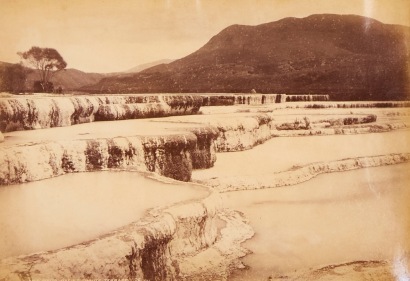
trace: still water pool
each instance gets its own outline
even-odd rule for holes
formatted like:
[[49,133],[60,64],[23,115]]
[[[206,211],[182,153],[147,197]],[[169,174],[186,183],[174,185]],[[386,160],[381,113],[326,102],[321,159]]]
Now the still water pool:
[[231,276],[231,280],[267,280],[269,276],[283,275],[295,270],[359,260],[376,260],[393,259],[405,251],[410,251],[410,185],[410,163],[321,175],[309,181],[290,187],[248,191],[237,191],[223,194],[223,200],[228,207],[242,211],[249,220],[256,233],[254,237],[242,245],[254,252],[242,259],[251,269],[238,271]]
[[70,174],[41,181],[9,186],[0,187],[0,258],[56,249],[86,241],[95,238],[141,218],[149,208],[164,206],[178,202],[206,197],[209,193],[207,189],[195,185],[162,183],[156,180],[147,178],[136,172],[128,172],[122,171],[114,172],[103,171],[99,172]]

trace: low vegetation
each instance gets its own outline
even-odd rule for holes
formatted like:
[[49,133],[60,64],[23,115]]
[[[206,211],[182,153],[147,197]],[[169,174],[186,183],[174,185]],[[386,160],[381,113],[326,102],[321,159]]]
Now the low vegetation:
[[277,130],[306,130],[311,129],[311,123],[308,117],[306,116],[302,119],[296,118],[294,122],[292,123],[284,123],[276,127]]
[[362,117],[349,117],[333,119],[320,120],[319,122],[322,123],[327,123],[326,127],[337,127],[349,125],[353,125],[371,123],[376,122],[377,118],[376,114],[372,114]]

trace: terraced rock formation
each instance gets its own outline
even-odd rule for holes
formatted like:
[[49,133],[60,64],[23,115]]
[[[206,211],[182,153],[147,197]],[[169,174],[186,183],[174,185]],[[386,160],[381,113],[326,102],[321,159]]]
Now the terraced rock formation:
[[0,160],[0,185],[20,183],[44,179],[68,173],[113,169],[124,169],[155,172],[164,176],[184,181],[190,181],[192,169],[199,168],[210,168],[216,160],[213,142],[217,136],[217,132],[213,127],[205,128],[196,128],[189,132],[164,135],[155,135],[120,137],[96,139],[78,139],[69,141],[47,142],[42,142],[30,145],[2,146]]
[[[23,112],[18,119],[29,128],[52,127],[47,121],[49,114],[40,114],[40,108],[44,108],[43,112],[52,112],[53,105],[59,102],[72,111],[55,115],[61,124],[73,125],[70,114],[77,113],[79,123],[85,123],[96,118],[106,118],[100,122],[69,127],[4,133],[5,141],[0,144],[0,185],[4,185],[39,180],[68,173],[116,169],[141,171],[161,180],[191,181],[193,169],[203,169],[212,167],[217,159],[216,152],[239,151],[250,149],[274,136],[277,131],[276,125],[295,119],[294,115],[282,119],[273,112],[256,112],[261,108],[255,107],[255,111],[208,115],[174,116],[153,120],[126,120],[111,122],[105,121],[124,119],[134,116],[139,119],[138,115],[127,114],[145,103],[149,109],[159,103],[169,108],[169,115],[184,115],[202,105],[203,97],[182,100],[186,103],[174,102],[178,98],[152,95],[152,99],[147,97],[129,96],[80,98],[72,97],[56,102],[38,99],[32,103],[23,98],[26,104],[35,104],[38,110],[27,109],[15,102],[10,112]],[[392,153],[311,163],[288,170],[259,177],[245,176],[215,177],[203,181],[193,180],[206,184],[214,193],[202,201],[188,202],[153,210],[143,219],[97,238],[74,246],[58,250],[8,258],[0,260],[0,279],[8,280],[62,278],[106,279],[189,280],[204,278],[210,280],[225,279],[234,268],[243,266],[238,259],[249,252],[239,245],[254,234],[246,219],[238,212],[224,208],[218,192],[292,185],[307,180],[320,174],[347,170],[408,162],[410,158],[410,153]],[[367,114],[353,112],[346,115],[359,121],[367,120]],[[255,95],[253,101],[257,104],[262,101],[262,96]],[[76,101],[83,104],[77,112],[74,105]],[[240,99],[235,97],[234,103],[248,97],[243,94]],[[342,126],[361,126],[366,124],[340,125]],[[30,122],[28,116],[35,116],[34,121]],[[344,120],[346,113],[338,119]]]
[[17,97],[0,99],[0,131],[5,132],[19,130],[26,130],[66,126],[97,121],[117,120],[143,118],[190,114],[196,114],[202,104],[202,98],[198,96],[184,95],[128,95],[126,96],[118,95],[116,96],[81,96],[59,97],[58,96],[48,97],[35,96],[31,97]]
[[[0,132],[7,132],[21,130],[27,130],[69,126],[77,124],[99,121],[107,121],[150,118],[157,118],[169,116],[187,115],[198,114],[200,107],[205,106],[234,105],[238,104],[257,105],[280,103],[285,102],[288,97],[284,94],[279,95],[273,94],[268,95],[256,94],[221,94],[217,95],[209,94],[198,95],[196,94],[186,95],[152,94],[134,95],[84,96],[11,96],[7,98],[0,98]],[[330,100],[328,95],[310,95],[311,100]]]
[[[226,273],[232,261],[246,253],[244,249],[240,250],[240,243],[253,234],[252,230],[245,224],[245,220],[238,213],[220,210],[217,195],[212,195],[201,202],[179,204],[159,210],[153,212],[142,220],[88,242],[59,250],[3,259],[0,263],[0,278],[12,281],[24,278],[37,279],[108,279],[175,280],[189,280],[191,275],[206,273],[211,274],[210,270],[202,269],[203,261],[199,264],[192,259],[198,252],[203,253],[207,251],[209,255],[220,261],[221,271],[215,270],[215,263],[210,264],[215,276]],[[216,224],[218,219],[226,222],[228,226],[227,233],[234,233],[239,230],[240,235],[236,238],[223,234],[218,234]],[[190,267],[184,262],[190,259]]]
[[279,187],[295,185],[302,182],[307,181],[323,173],[328,173],[348,171],[357,169],[404,163],[410,161],[410,153],[398,153],[395,154],[361,157],[339,160],[307,164],[301,167],[296,167],[293,169],[256,177],[242,176],[231,176],[221,177],[204,181],[196,180],[199,183],[210,186],[222,192],[241,190],[247,190]]

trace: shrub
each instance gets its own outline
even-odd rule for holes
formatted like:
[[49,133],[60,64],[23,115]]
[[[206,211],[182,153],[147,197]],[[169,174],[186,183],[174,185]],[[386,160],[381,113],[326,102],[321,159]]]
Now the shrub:
[[37,93],[52,93],[54,90],[54,86],[52,82],[49,82],[45,83],[41,81],[38,80],[34,82],[33,87],[33,91]]

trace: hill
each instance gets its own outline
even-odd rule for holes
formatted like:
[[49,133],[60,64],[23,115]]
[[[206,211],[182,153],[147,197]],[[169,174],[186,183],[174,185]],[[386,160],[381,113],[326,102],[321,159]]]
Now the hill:
[[[139,65],[124,72],[110,73],[103,74],[99,73],[89,73],[74,69],[66,69],[56,73],[53,77],[52,81],[55,87],[61,86],[64,90],[77,90],[84,86],[93,85],[99,82],[102,78],[111,76],[126,77],[131,76],[129,75],[160,64],[164,64],[174,61],[169,59],[166,59]],[[12,88],[19,88],[21,92],[23,88],[19,85],[20,81],[15,77],[17,73],[13,67],[16,67],[16,64],[9,63],[0,61],[0,91],[11,91],[10,86],[6,86],[3,82],[7,79],[6,76],[13,81],[7,84],[13,84]],[[34,81],[39,80],[39,74],[37,70],[26,68],[24,68],[24,72],[27,74],[27,78],[24,83],[24,88],[28,90],[32,89]]]
[[123,72],[127,73],[134,73],[139,72],[152,67],[155,66],[162,64],[167,64],[172,62],[175,60],[169,59],[161,59],[163,60],[158,60],[153,62],[142,64],[139,65],[132,68]]
[[[39,71],[32,69],[23,67],[21,71],[18,67],[18,65],[5,62],[0,62],[0,91],[22,91],[25,89],[29,91],[32,89],[34,81],[39,80]],[[98,83],[103,78],[109,76],[105,74],[93,73],[88,73],[75,69],[66,69],[56,73],[51,80],[55,87],[61,86],[65,90],[74,90],[89,85]],[[26,72],[27,77],[21,81],[18,75],[22,72]]]
[[333,100],[393,100],[409,98],[410,87],[408,63],[409,57],[410,27],[384,24],[373,19],[352,15],[340,15],[325,14],[311,16],[304,18],[287,18],[274,22],[254,26],[236,25],[230,26],[223,30],[197,51],[183,58],[167,64],[159,65],[125,77],[106,77],[95,85],[83,88],[92,92],[249,92],[254,89],[261,93],[330,94]]
[[[75,69],[66,69],[56,73],[53,77],[51,81],[52,81],[55,87],[60,86],[66,90],[74,90],[80,88],[84,86],[98,83],[102,79],[108,75],[97,73],[89,73],[85,72]],[[26,85],[27,89],[33,86],[34,81],[39,79],[39,75],[37,71],[31,71],[28,75]]]
[[8,92],[6,91],[15,92],[20,92],[24,91],[24,85],[26,77],[26,73],[30,71],[18,64],[14,64],[0,61],[0,92]]

